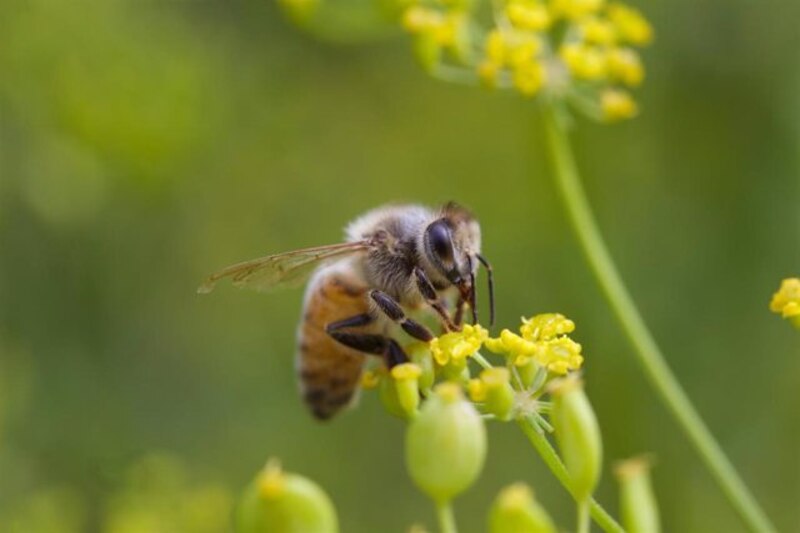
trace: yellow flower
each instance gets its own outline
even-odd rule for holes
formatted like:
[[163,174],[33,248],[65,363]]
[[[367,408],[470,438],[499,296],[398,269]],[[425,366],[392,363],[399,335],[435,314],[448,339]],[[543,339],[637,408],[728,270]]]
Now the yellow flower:
[[498,65],[503,65],[505,61],[506,47],[506,41],[503,33],[499,30],[496,29],[489,32],[486,39],[485,46],[486,55],[489,61]]
[[462,361],[479,350],[484,342],[488,337],[488,331],[479,325],[473,325],[465,324],[461,331],[446,333],[430,341],[430,346],[431,352],[435,360],[439,365],[443,366],[452,361],[457,363]]
[[491,88],[495,88],[497,85],[500,72],[502,68],[501,65],[490,60],[486,60],[478,66],[478,76],[485,86]]
[[600,49],[580,43],[568,43],[561,46],[559,53],[561,58],[567,66],[570,72],[575,78],[589,80],[597,80],[603,78],[606,72],[606,63],[604,55]]
[[610,45],[614,43],[616,39],[616,32],[614,27],[608,20],[596,17],[588,17],[579,24],[583,35],[583,38],[587,43],[599,45]]
[[538,1],[524,0],[511,0],[506,7],[506,14],[510,22],[517,28],[525,30],[542,31],[548,29],[551,23],[551,17],[547,7]]
[[779,289],[773,296],[769,306],[772,312],[781,314],[783,318],[790,319],[796,326],[800,328],[800,278],[788,278],[783,280]]
[[565,335],[573,332],[575,328],[574,322],[561,314],[555,313],[546,313],[537,315],[528,319],[522,318],[523,324],[520,329],[522,336],[529,341],[548,340],[561,335]]
[[604,117],[609,121],[616,121],[634,117],[639,112],[636,103],[628,92],[616,89],[606,89],[601,95],[601,105]]
[[362,373],[360,385],[364,389],[374,389],[379,385],[380,381],[380,375],[377,371],[371,370],[366,370]]
[[584,359],[581,353],[582,346],[568,337],[564,336],[550,340],[537,343],[538,348],[535,358],[539,364],[545,367],[551,372],[562,375],[571,370],[576,370],[581,367]]
[[630,86],[638,86],[642,81],[644,77],[644,69],[637,52],[629,48],[612,48],[607,55],[607,64],[608,72],[611,77],[620,81],[624,84]]
[[527,96],[534,96],[544,84],[546,80],[546,73],[544,67],[539,63],[532,62],[521,64],[514,68],[513,75],[513,83],[519,92]]
[[558,16],[573,20],[577,20],[594,13],[598,12],[605,2],[602,0],[551,0],[550,5],[551,11],[554,16]]
[[444,19],[441,13],[434,9],[416,5],[410,7],[404,12],[402,20],[403,27],[408,31],[412,33],[418,33],[433,30],[442,25]]
[[566,335],[575,329],[574,322],[560,314],[539,314],[529,319],[523,318],[523,323],[520,329],[521,336],[506,329],[502,331],[499,338],[492,338],[485,341],[486,348],[495,353],[508,355],[514,365],[519,367],[527,365],[532,359],[540,366],[555,374],[565,374],[571,370],[576,370],[580,368],[584,360],[581,354],[582,346]]
[[632,44],[641,46],[649,44],[653,38],[653,32],[652,27],[643,15],[637,10],[621,3],[616,2],[608,5],[608,17],[616,29],[618,34],[621,39]]
[[477,378],[473,378],[468,382],[467,389],[468,394],[470,398],[473,402],[482,402],[486,400],[487,389],[485,384],[483,380]]

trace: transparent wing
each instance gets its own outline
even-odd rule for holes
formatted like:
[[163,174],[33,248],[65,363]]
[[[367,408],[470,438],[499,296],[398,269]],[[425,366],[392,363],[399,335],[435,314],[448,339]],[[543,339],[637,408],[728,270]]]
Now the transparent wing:
[[263,257],[235,264],[225,268],[209,276],[197,290],[198,293],[205,294],[211,292],[219,280],[226,278],[230,278],[234,286],[245,287],[264,292],[279,288],[295,286],[303,282],[320,262],[333,258],[344,256],[366,250],[371,246],[368,241],[351,242],[303,249]]

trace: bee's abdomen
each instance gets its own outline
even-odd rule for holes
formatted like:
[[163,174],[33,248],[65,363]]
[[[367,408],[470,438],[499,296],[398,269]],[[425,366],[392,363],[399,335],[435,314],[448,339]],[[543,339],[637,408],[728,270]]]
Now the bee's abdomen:
[[320,419],[327,419],[352,402],[357,393],[365,355],[335,341],[325,330],[327,324],[366,312],[368,308],[366,297],[367,287],[356,277],[329,267],[313,277],[307,290],[303,314],[298,333],[298,348],[296,364],[302,396],[314,415]]

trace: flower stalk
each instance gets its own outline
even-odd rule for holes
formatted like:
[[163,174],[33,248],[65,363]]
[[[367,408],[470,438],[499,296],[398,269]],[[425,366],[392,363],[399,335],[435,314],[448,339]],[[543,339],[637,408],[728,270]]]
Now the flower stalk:
[[571,223],[575,230],[582,249],[605,296],[634,347],[637,358],[651,384],[694,446],[708,469],[737,512],[752,531],[765,532],[776,531],[717,443],[665,361],[659,348],[640,314],[621,277],[599,230],[581,182],[564,124],[552,104],[545,104],[543,108],[546,143],[552,159],[555,179]]
[[[531,443],[553,474],[570,494],[575,497],[569,473],[557,453],[543,433],[541,433],[531,418],[522,417],[517,419],[518,424]],[[607,533],[625,533],[619,523],[606,512],[604,508],[592,498],[589,498],[589,513],[593,521]]]

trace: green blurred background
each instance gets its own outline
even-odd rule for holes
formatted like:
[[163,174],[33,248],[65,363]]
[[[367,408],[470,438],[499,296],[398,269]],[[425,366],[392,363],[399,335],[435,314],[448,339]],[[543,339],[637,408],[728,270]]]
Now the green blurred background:
[[[268,296],[223,287],[207,298],[194,294],[199,279],[222,265],[261,254],[338,241],[343,224],[362,211],[388,201],[462,202],[476,211],[484,227],[485,250],[497,272],[499,324],[515,324],[520,315],[557,310],[575,319],[587,357],[586,376],[604,435],[608,468],[598,497],[614,508],[617,495],[609,467],[615,459],[650,450],[659,458],[654,477],[667,532],[742,531],[742,527],[676,426],[646,384],[576,245],[553,187],[533,106],[520,98],[440,84],[419,72],[401,35],[363,44],[323,42],[289,25],[271,0],[183,1],[3,0],[0,4],[0,531],[18,533],[224,531],[231,500],[270,455],[318,481],[336,502],[344,532],[404,531],[414,522],[434,523],[430,504],[411,486],[402,461],[403,423],[386,415],[373,394],[366,394],[359,408],[325,425],[311,420],[296,393],[292,359],[300,290]],[[800,532],[800,335],[766,307],[781,278],[800,273],[800,3],[789,1],[663,0],[638,4],[657,28],[657,41],[645,54],[649,78],[639,94],[642,116],[616,127],[581,122],[574,141],[589,193],[618,264],[679,378],[780,530]],[[463,532],[482,531],[489,502],[503,484],[527,479],[563,527],[573,527],[573,506],[515,427],[492,425],[489,461],[480,482],[456,503]]]

